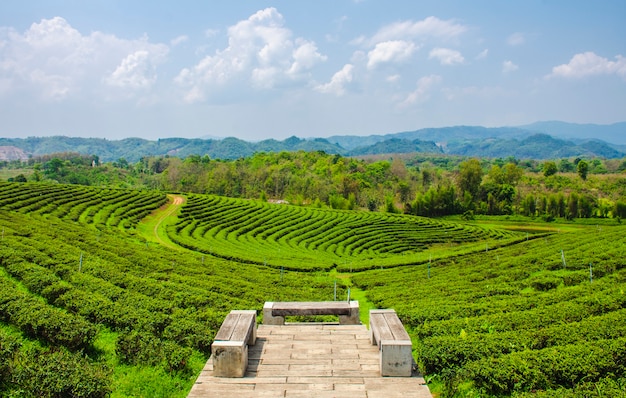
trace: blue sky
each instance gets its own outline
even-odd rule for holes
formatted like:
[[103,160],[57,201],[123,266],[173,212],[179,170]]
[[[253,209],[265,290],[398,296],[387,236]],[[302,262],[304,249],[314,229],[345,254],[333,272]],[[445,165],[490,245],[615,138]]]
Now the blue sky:
[[421,1],[328,0],[308,1],[221,1],[24,0],[0,2],[0,137],[61,135],[109,138],[139,137],[143,138],[229,136],[255,141],[268,138],[321,137],[340,134],[369,135],[454,125],[513,126],[546,120],[606,124],[626,120],[626,1],[497,0]]

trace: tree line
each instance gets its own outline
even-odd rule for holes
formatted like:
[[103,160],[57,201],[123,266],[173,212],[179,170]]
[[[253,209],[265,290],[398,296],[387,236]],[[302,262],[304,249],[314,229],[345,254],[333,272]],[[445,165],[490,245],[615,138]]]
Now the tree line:
[[[546,219],[567,218],[611,217],[626,218],[626,160],[564,159],[544,161],[520,160],[511,157],[504,159],[481,159],[452,156],[415,154],[386,157],[353,158],[317,151],[262,153],[234,160],[222,160],[196,155],[181,158],[170,156],[143,157],[136,164],[123,160],[100,164],[98,157],[67,153],[32,159],[21,165],[27,171],[15,177],[13,181],[54,181],[87,185],[101,185],[211,194],[232,197],[267,200],[285,200],[292,204],[343,209],[362,209],[436,217],[460,214],[470,218],[476,215],[521,215]],[[0,166],[17,167],[15,163]]]

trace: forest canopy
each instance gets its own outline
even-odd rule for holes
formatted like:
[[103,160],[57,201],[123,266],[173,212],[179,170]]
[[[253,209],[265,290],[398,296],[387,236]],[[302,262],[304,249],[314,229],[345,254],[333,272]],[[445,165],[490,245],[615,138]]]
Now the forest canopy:
[[98,156],[87,156],[74,153],[62,153],[33,158],[24,163],[17,161],[0,163],[5,172],[12,171],[10,181],[51,181],[84,185],[111,186],[168,191],[211,194],[239,198],[286,201],[292,204],[334,208],[394,212],[433,217],[452,215],[519,215],[543,218],[547,220],[599,217],[623,218],[626,214],[626,160],[587,159],[521,160],[514,158],[482,159],[443,155],[405,154],[368,156],[359,158],[328,154],[323,151],[260,152],[248,157],[231,160],[212,159],[208,156],[192,155],[183,158],[168,156],[147,156],[132,164],[122,157],[115,162],[101,163]]

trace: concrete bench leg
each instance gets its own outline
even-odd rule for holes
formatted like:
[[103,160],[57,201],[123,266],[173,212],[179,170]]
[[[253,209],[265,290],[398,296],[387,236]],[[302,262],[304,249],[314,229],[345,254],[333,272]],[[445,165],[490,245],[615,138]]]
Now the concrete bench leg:
[[358,301],[350,301],[350,315],[339,315],[339,323],[343,325],[360,325],[359,306]]
[[273,316],[272,313],[274,303],[272,302],[267,302],[264,304],[263,313],[263,324],[268,325],[284,325],[285,321],[283,316]]
[[381,376],[404,377],[411,377],[413,363],[411,341],[405,340],[382,340],[380,343],[380,362]]
[[221,377],[244,377],[248,362],[248,347],[245,341],[215,341],[212,345],[213,371],[214,376]]

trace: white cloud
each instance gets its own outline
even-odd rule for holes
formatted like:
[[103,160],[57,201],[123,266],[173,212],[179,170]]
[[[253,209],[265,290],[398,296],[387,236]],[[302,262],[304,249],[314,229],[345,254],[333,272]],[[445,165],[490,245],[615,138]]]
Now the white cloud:
[[413,43],[400,40],[395,40],[393,41],[388,41],[376,44],[376,45],[368,54],[368,60],[367,65],[368,69],[374,69],[378,64],[393,62],[401,62],[407,59],[417,50],[417,46]]
[[483,59],[487,57],[488,55],[489,50],[487,49],[485,49],[479,53],[475,58],[477,60]]
[[351,64],[345,64],[343,68],[334,74],[331,79],[328,83],[319,85],[315,87],[315,90],[322,93],[333,94],[339,96],[343,96],[346,92],[346,88],[353,80],[353,74],[354,66]]
[[23,34],[11,29],[0,30],[0,40],[4,43],[0,48],[0,79],[11,81],[11,86],[4,90],[5,95],[18,90],[34,91],[38,97],[45,100],[58,101],[83,95],[107,95],[107,86],[113,86],[117,89],[133,90],[138,88],[145,89],[156,81],[156,67],[164,61],[169,50],[167,45],[150,43],[147,37],[134,40],[127,40],[99,32],[93,32],[88,35],[82,34],[61,17],[55,17],[32,24]]
[[29,78],[31,82],[40,87],[42,99],[49,100],[62,100],[66,98],[73,87],[73,83],[70,77],[54,74],[47,74],[41,70],[35,69],[29,73]]
[[524,34],[519,32],[515,32],[508,37],[507,40],[508,45],[513,46],[518,46],[524,44],[526,39]]
[[219,30],[215,29],[206,29],[204,32],[205,37],[208,38],[212,38],[218,35],[219,34]]
[[154,51],[151,53],[145,50],[139,50],[127,56],[106,80],[109,85],[115,86],[123,88],[140,89],[148,88],[157,81],[156,64],[160,63],[167,53],[163,48],[161,53]]
[[583,78],[588,76],[603,75],[608,75],[617,74],[626,80],[626,58],[621,55],[615,56],[616,61],[611,61],[606,58],[597,55],[593,52],[587,52],[574,55],[569,63],[553,67],[552,73],[546,77],[579,78]]
[[458,23],[453,20],[442,20],[433,16],[431,16],[419,21],[404,21],[392,23],[381,28],[369,41],[370,45],[374,45],[381,42],[395,40],[407,40],[413,38],[421,38],[432,37],[442,39],[448,39],[456,37],[467,31],[467,27]]
[[438,60],[443,65],[448,65],[461,64],[464,62],[464,58],[460,52],[455,50],[444,48],[435,48],[429,52],[429,60],[434,58]]
[[518,65],[514,64],[512,61],[508,60],[507,60],[502,63],[502,72],[506,74],[506,73],[510,73],[515,71],[519,69]]
[[183,69],[174,81],[187,90],[185,98],[189,103],[203,100],[218,87],[223,87],[227,84],[249,80],[255,88],[266,89],[296,82],[305,82],[310,79],[310,70],[317,64],[326,60],[326,56],[320,54],[314,42],[299,38],[292,40],[292,31],[284,27],[284,17],[274,8],[266,8],[228,28],[228,46],[203,59],[195,66]]
[[319,53],[318,49],[314,42],[308,41],[300,38],[296,40],[297,47],[292,51],[293,63],[287,72],[290,76],[295,77],[307,72],[317,64],[326,61],[327,57]]
[[184,35],[181,35],[175,38],[170,41],[170,45],[174,47],[179,45],[189,40],[188,36]]
[[390,83],[395,83],[399,81],[400,81],[401,77],[399,74],[396,74],[388,76],[385,80]]
[[441,76],[432,74],[434,75],[424,76],[418,80],[416,89],[408,95],[400,105],[400,107],[408,107],[412,105],[422,103],[426,101],[430,98],[430,92],[433,86],[441,82],[442,80]]

